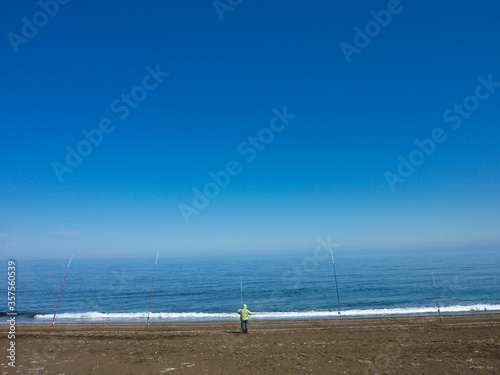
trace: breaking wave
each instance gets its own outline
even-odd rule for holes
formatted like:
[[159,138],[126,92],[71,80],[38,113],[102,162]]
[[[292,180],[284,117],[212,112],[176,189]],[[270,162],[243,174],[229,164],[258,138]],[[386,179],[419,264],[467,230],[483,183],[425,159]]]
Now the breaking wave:
[[[83,312],[79,313],[65,313],[57,314],[57,320],[88,321],[125,321],[143,320],[147,318],[148,312],[114,312],[110,313],[96,312]],[[236,313],[171,312],[154,312],[150,314],[150,320],[163,321],[217,321],[234,320],[240,316]],[[391,308],[348,310],[342,311],[342,317],[365,317],[419,315],[425,315],[437,313],[437,307],[410,307],[406,308]],[[300,311],[278,312],[258,312],[257,316],[251,318],[255,320],[306,319],[324,319],[338,317],[338,311]],[[441,307],[441,313],[457,313],[500,312],[500,304],[477,304],[473,305],[465,305],[447,306]],[[35,314],[33,317],[38,320],[51,320],[54,314]]]

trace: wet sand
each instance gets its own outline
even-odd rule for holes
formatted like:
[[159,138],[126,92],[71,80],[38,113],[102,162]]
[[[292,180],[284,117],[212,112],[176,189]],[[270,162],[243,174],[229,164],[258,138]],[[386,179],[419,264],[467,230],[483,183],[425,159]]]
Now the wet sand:
[[[239,372],[252,374],[500,374],[500,314],[444,316],[444,329],[440,328],[439,319],[434,317],[375,318],[371,319],[344,319],[341,331],[338,320],[278,321],[250,321],[248,335],[240,333],[239,322],[152,323],[147,333],[145,324],[102,323],[98,324],[66,324],[56,323],[53,334],[49,334],[50,324],[18,324],[16,342],[16,369],[7,366],[7,355],[0,357],[1,374],[232,374]],[[2,334],[2,352],[7,353],[8,338]],[[8,326],[2,323],[3,332],[7,332]]]

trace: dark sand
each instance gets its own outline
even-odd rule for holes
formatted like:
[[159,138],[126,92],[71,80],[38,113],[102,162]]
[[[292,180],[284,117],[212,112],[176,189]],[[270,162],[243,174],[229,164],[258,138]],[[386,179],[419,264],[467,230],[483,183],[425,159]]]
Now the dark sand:
[[[10,368],[5,354],[0,359],[2,374],[199,374],[233,374],[239,372],[250,374],[301,374],[483,374],[500,374],[500,314],[444,316],[444,329],[440,329],[438,317],[417,317],[362,319],[344,319],[342,331],[337,320],[299,321],[251,321],[248,335],[240,334],[238,322],[178,323],[152,323],[147,333],[145,324],[56,324],[51,336],[49,324],[17,324],[16,369]],[[2,333],[2,352],[7,353],[7,337]],[[5,333],[8,328],[7,324],[1,324]]]

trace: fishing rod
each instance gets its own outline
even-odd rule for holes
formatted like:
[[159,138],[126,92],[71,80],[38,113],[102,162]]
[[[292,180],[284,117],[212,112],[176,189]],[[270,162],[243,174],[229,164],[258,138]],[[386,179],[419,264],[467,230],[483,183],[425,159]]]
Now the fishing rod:
[[244,305],[242,303],[242,289],[243,291],[242,286],[242,276],[240,276],[240,306]]
[[339,295],[337,278],[335,265],[333,253],[333,248],[331,248],[331,254],[335,281],[337,297],[338,305],[338,312],[339,318],[340,328],[342,331],[342,321],[341,308]]
[[157,258],[156,256],[154,271],[152,285],[150,296],[147,321],[146,331],[148,331],[150,315],[151,303],[152,299],[153,291],[155,276],[156,268],[159,254],[159,250],[157,253]]
[[443,328],[443,324],[442,319],[440,308],[438,296],[436,284],[435,280],[434,273],[432,273],[434,285],[435,292],[437,301],[438,311],[440,321],[440,325],[442,329]]
[[50,333],[52,334],[54,324],[57,310],[60,299],[62,292],[64,284],[68,271],[69,267],[74,255],[72,255],[70,259],[66,269],[65,276],[64,276],[60,291],[56,305],[56,307],[54,313],[54,314],[51,325],[51,329]]

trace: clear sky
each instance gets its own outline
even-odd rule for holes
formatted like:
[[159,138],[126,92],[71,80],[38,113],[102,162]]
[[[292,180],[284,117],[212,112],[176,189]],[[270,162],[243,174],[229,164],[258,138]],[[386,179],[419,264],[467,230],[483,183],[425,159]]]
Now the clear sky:
[[[134,257],[177,256],[285,254],[313,250],[318,236],[331,238],[345,249],[394,249],[500,245],[500,30],[500,3],[496,1],[301,1],[271,2],[242,0],[198,1],[114,1],[45,0],[1,2],[1,106],[0,252],[3,258],[44,259],[75,257],[96,258]],[[217,186],[209,173],[220,172]]]

